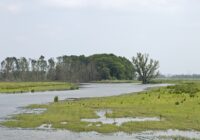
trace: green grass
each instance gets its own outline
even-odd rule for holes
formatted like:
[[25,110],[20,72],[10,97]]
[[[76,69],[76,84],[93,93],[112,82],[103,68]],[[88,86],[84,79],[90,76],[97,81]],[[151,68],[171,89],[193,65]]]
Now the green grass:
[[0,82],[0,93],[19,93],[28,92],[45,91],[49,91],[60,90],[64,90],[77,89],[78,87],[74,84],[62,82]]
[[[96,131],[102,133],[108,133],[117,132],[121,131],[129,133],[148,130],[165,130],[169,129],[190,130],[195,130],[200,131],[200,94],[199,90],[195,90],[194,94],[193,89],[200,88],[200,82],[196,82],[192,84],[190,83],[183,83],[178,86],[157,88],[137,94],[130,94],[118,96],[99,98],[81,99],[73,101],[60,101],[57,103],[53,103],[46,105],[32,105],[27,108],[48,108],[44,113],[38,115],[34,114],[21,114],[13,117],[12,120],[8,120],[1,124],[8,127],[35,128],[46,123],[51,123],[54,128],[63,129],[67,129],[73,131],[79,132],[86,131]],[[162,121],[158,122],[129,122],[125,123],[120,126],[117,126],[113,124],[107,125],[99,123],[89,123],[79,121],[83,118],[95,118],[99,117],[94,112],[100,109],[110,109],[114,112],[106,115],[109,117],[115,118],[124,117],[160,117]],[[183,89],[189,85],[188,84],[192,87],[191,91]],[[61,122],[68,122],[64,126]],[[180,88],[183,93],[178,92]],[[96,126],[97,124],[101,124],[101,126]],[[176,94],[176,89],[178,91]]]

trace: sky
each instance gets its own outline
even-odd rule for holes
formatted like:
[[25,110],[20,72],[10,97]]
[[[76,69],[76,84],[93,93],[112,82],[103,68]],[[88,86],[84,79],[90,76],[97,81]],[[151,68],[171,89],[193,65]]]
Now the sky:
[[0,58],[1,62],[5,57],[11,56],[20,57],[24,56],[28,58],[38,58],[41,54],[47,58],[65,55],[79,55],[83,54],[87,56],[97,53],[113,53],[120,56],[123,56],[131,60],[133,56],[136,56],[137,52],[148,53],[152,59],[160,60],[160,72],[164,74],[200,74],[200,0],[29,0],[0,0]]

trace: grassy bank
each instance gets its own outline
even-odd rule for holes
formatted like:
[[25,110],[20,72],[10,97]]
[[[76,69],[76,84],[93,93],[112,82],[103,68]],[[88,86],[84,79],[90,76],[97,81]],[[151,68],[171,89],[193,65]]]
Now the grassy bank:
[[29,92],[44,91],[48,91],[61,90],[66,90],[75,89],[79,88],[75,85],[70,83],[60,82],[0,82],[0,93],[18,93]]
[[[53,103],[46,105],[32,105],[27,108],[48,108],[44,113],[38,115],[34,114],[21,114],[13,117],[12,119],[1,124],[8,127],[35,128],[43,124],[52,124],[52,128],[66,129],[78,132],[85,131],[95,131],[103,133],[120,132],[118,131],[128,132],[128,133],[147,130],[165,130],[169,129],[190,130],[195,130],[200,131],[200,89],[200,82],[194,83],[186,83],[175,86],[164,87],[156,89],[152,89],[138,94],[130,94],[118,96],[99,98],[82,99],[73,101],[61,101],[57,103]],[[120,126],[116,126],[115,124],[103,124],[100,122],[94,123],[82,122],[81,119],[84,118],[95,118],[99,117],[94,112],[101,109],[109,109],[113,111],[105,116],[113,118],[128,117],[159,117],[162,121],[154,122],[129,122],[125,123]]]

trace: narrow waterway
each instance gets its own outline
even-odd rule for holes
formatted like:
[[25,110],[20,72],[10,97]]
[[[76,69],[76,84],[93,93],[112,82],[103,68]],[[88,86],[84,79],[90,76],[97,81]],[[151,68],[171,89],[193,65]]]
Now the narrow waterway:
[[[58,95],[61,100],[72,98],[78,98],[97,97],[101,97],[117,95],[124,94],[132,92],[137,92],[145,90],[146,88],[158,86],[166,86],[164,85],[148,85],[134,84],[131,83],[127,84],[82,84],[79,90],[67,91],[40,92],[35,93],[13,94],[0,94],[0,119],[3,120],[9,116],[14,114],[20,110],[20,108],[31,104],[41,104],[45,103],[52,102],[54,97]],[[137,139],[155,139],[156,133],[158,136],[158,132],[149,132],[140,133],[129,135],[123,133],[119,133],[107,135],[99,134],[94,132],[86,133],[76,133],[67,131],[55,130],[49,130],[17,129],[9,129],[4,127],[0,127],[0,140],[25,140],[29,139],[30,140],[53,140],[57,139],[62,140],[94,140],[92,139],[101,140],[111,140],[132,139],[130,140]],[[192,132],[197,134],[193,136],[200,136],[197,132]],[[155,133],[155,136],[151,134]]]

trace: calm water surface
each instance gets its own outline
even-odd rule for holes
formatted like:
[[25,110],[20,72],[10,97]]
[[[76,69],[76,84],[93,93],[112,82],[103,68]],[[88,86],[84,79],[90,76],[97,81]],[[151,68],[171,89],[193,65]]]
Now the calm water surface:
[[59,99],[62,100],[69,98],[77,98],[96,97],[100,97],[118,95],[126,93],[135,92],[141,91],[149,87],[156,86],[158,85],[151,85],[131,84],[82,84],[80,90],[59,91],[41,92],[33,93],[13,94],[0,94],[0,119],[3,119],[9,115],[14,113],[19,107],[23,107],[32,104],[41,104],[45,103],[52,102],[55,96],[59,96]]

